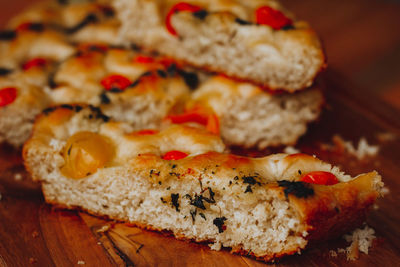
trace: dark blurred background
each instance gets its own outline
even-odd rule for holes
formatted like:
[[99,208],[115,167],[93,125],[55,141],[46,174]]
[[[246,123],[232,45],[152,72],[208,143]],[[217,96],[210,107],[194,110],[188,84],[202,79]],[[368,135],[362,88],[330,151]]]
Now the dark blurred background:
[[[309,21],[322,38],[327,52],[329,68],[338,72],[356,85],[357,90],[369,90],[389,104],[400,109],[400,1],[390,0],[297,0],[282,0],[283,4],[294,12],[298,18]],[[0,25],[4,25],[9,18],[24,7],[40,0],[0,0]]]

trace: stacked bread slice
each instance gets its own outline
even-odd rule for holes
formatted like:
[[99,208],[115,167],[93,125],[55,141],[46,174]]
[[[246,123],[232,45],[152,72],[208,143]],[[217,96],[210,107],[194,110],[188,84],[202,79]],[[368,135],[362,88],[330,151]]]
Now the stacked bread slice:
[[305,22],[295,20],[276,0],[250,0],[246,1],[234,0],[218,0],[214,1],[202,0],[189,0],[184,2],[176,0],[114,0],[113,3],[122,24],[120,33],[124,41],[134,43],[138,45],[187,62],[193,65],[266,86],[270,89],[283,89],[291,92],[311,86],[315,77],[319,71],[324,68],[325,61],[320,42],[315,33]]
[[127,45],[134,45],[146,51],[156,52],[183,62],[191,66],[216,73],[218,77],[210,79],[200,85],[198,91],[193,93],[192,100],[199,105],[210,109],[217,114],[220,120],[221,135],[225,142],[229,144],[262,149],[269,146],[289,145],[294,144],[301,135],[305,133],[307,123],[317,119],[324,99],[313,81],[318,73],[325,68],[325,57],[318,37],[306,22],[297,20],[275,0],[228,1],[224,0],[211,1],[199,0],[178,1],[174,0],[113,0],[112,3],[121,22],[120,34],[121,42]]

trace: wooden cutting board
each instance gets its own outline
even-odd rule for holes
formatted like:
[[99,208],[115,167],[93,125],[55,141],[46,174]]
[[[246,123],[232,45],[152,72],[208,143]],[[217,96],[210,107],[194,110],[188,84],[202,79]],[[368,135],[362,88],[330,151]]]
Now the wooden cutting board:
[[[2,196],[0,203],[0,266],[79,266],[161,266],[261,266],[265,264],[248,258],[229,254],[228,250],[217,252],[210,250],[207,245],[177,240],[165,233],[147,231],[124,224],[106,220],[75,211],[57,210],[45,203],[38,184],[32,183],[24,169],[19,152],[3,145],[0,149],[0,192]],[[344,82],[342,77],[328,70],[324,76],[328,105],[319,122],[312,125],[307,135],[300,140],[298,147],[304,152],[314,154],[323,159],[339,165],[346,171],[353,175],[375,169],[379,171],[391,193],[377,202],[379,209],[372,210],[367,223],[376,230],[376,239],[368,255],[362,254],[357,261],[349,262],[343,254],[333,257],[329,255],[329,250],[343,248],[347,245],[341,238],[306,250],[300,255],[285,258],[279,264],[283,266],[399,266],[400,260],[400,113],[384,105],[375,97]],[[332,138],[336,133],[346,140],[358,141],[363,135],[372,144],[380,145],[379,155],[359,161],[355,157],[336,149],[327,151],[322,144],[332,143]]]

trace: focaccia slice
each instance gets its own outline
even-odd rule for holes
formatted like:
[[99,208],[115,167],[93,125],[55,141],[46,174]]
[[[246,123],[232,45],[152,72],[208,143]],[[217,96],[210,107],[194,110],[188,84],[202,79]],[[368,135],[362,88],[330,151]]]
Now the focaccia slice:
[[161,53],[189,63],[194,66],[204,68],[265,86],[271,89],[283,89],[291,92],[308,87],[312,84],[315,77],[325,67],[325,57],[319,40],[315,32],[304,21],[298,21],[275,0],[251,0],[247,1],[229,0],[210,1],[200,0],[189,0],[184,2],[175,0],[112,0],[122,25],[120,31],[123,42],[136,44],[146,49],[157,51]]
[[181,114],[176,114],[168,117],[175,122],[181,121],[191,113],[203,114],[204,117],[208,114],[216,114],[218,118],[221,137],[226,144],[248,148],[255,147],[259,149],[263,149],[267,147],[287,145],[293,145],[297,142],[298,138],[306,132],[308,123],[315,121],[319,117],[324,100],[321,90],[318,85],[306,90],[292,94],[264,90],[256,85],[233,80],[223,76],[211,76],[204,80],[195,91],[191,94],[191,100],[186,103],[185,111]]
[[336,167],[304,154],[287,155],[279,154],[261,158],[249,158],[223,153],[224,146],[218,137],[200,129],[174,125],[160,131],[132,132],[128,126],[110,121],[94,107],[71,106],[53,110],[40,116],[36,122],[32,137],[24,146],[23,156],[26,167],[34,179],[41,182],[46,202],[69,208],[80,208],[90,213],[128,222],[142,227],[161,231],[166,230],[171,231],[178,238],[209,242],[212,248],[231,247],[233,252],[269,261],[301,251],[312,241],[320,241],[339,236],[364,222],[368,210],[380,194],[383,185],[380,175],[375,172],[360,175],[353,178],[343,173]]

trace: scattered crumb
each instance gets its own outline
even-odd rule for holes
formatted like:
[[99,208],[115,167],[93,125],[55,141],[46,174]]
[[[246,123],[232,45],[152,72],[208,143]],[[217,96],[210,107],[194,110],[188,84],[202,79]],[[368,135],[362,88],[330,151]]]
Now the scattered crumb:
[[332,250],[330,250],[329,253],[330,257],[337,257],[338,255],[336,251]]
[[381,193],[384,195],[386,195],[390,193],[390,191],[388,187],[384,186],[381,190]]
[[375,210],[379,210],[379,206],[375,203],[373,206],[374,211]]
[[396,135],[392,133],[386,132],[382,133],[378,133],[376,136],[376,138],[377,138],[379,142],[384,143],[384,142],[388,142],[396,140]]
[[356,157],[360,160],[366,158],[364,157],[369,157],[376,156],[379,151],[379,146],[375,145],[369,145],[365,137],[361,137],[358,143],[357,147],[355,147],[353,143],[350,141],[345,141],[342,137],[338,135],[334,135],[332,138],[333,145],[327,144],[321,144],[321,149],[327,150],[330,151],[335,151],[341,153],[347,153],[352,155]]
[[0,192],[0,201],[2,198],[2,196]]
[[290,146],[286,146],[288,147],[285,147],[283,151],[285,152],[283,153],[292,154],[300,153],[300,150],[296,149],[297,148]]
[[343,238],[348,242],[351,242],[350,246],[349,246],[345,249],[339,248],[338,251],[340,253],[346,253],[347,255],[347,260],[355,260],[359,258],[359,252],[361,252],[365,254],[368,254],[369,249],[372,245],[372,241],[376,238],[374,229],[370,228],[369,226],[365,225],[364,229],[359,228],[353,231],[353,233],[349,235],[345,235]]
[[32,257],[29,258],[29,263],[32,264],[37,262],[37,259],[36,259]]
[[16,173],[14,176],[14,178],[16,181],[20,181],[22,179],[22,175],[20,173]]
[[95,231],[98,233],[102,233],[106,232],[110,229],[110,225],[106,224],[108,225],[104,225],[99,229]]
[[103,244],[101,242],[97,242],[98,246],[99,245]]
[[33,231],[32,233],[32,237],[35,238],[36,238],[40,235],[39,234],[37,231]]
[[85,265],[85,261],[78,261],[77,264],[80,265]]

